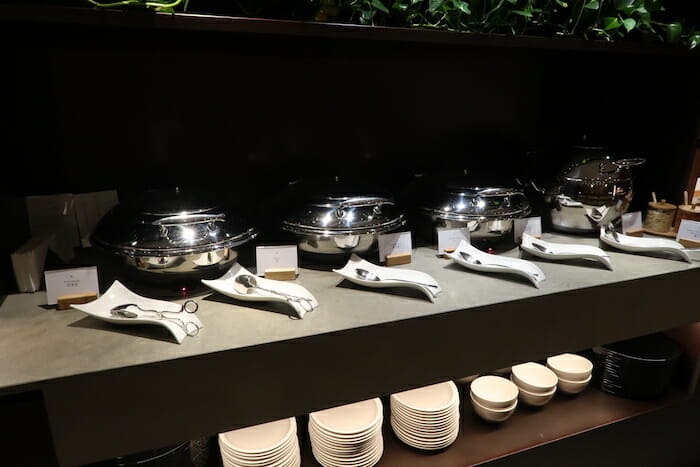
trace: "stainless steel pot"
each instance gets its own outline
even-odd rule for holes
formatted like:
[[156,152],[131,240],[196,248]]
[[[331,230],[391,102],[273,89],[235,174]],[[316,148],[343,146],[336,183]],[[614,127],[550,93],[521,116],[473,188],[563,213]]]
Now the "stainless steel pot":
[[323,254],[364,253],[376,248],[378,235],[399,228],[406,223],[403,213],[399,212],[393,200],[378,196],[327,196],[310,203],[283,221],[282,229],[295,234],[300,249],[306,252]]
[[126,264],[136,270],[159,276],[189,276],[202,278],[213,277],[229,267],[237,258],[237,247],[254,239],[258,234],[257,230],[233,215],[229,210],[221,208],[200,193],[185,192],[176,189],[148,191],[136,201],[117,205],[100,220],[92,236],[93,243],[113,253],[123,257]]
[[562,169],[554,182],[543,190],[546,209],[554,229],[574,233],[590,233],[597,232],[600,226],[617,221],[628,209],[634,193],[632,175],[629,168],[646,162],[641,158],[613,159],[606,147],[576,147],[571,162]]
[[512,238],[513,219],[526,217],[531,211],[531,206],[529,201],[522,190],[511,188],[485,187],[450,188],[429,206],[423,207],[422,212],[430,217],[434,228],[469,228],[471,240],[496,242],[506,239],[510,234]]

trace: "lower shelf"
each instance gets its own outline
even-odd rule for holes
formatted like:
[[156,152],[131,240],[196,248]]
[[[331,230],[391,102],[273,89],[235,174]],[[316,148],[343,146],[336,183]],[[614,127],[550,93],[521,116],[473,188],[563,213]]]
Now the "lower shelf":
[[[493,425],[482,421],[471,409],[468,392],[462,395],[462,419],[459,437],[448,449],[435,453],[428,453],[416,450],[403,444],[393,435],[388,420],[388,400],[384,400],[385,409],[384,438],[385,453],[377,466],[416,467],[463,467],[477,465],[540,446],[568,437],[666,407],[687,399],[687,394],[673,389],[663,398],[651,401],[636,401],[619,398],[590,387],[576,397],[558,395],[545,406],[537,409],[520,405],[510,419],[501,424]],[[306,419],[302,418],[298,427],[302,445],[302,467],[316,467],[320,465],[314,459],[306,433]]]

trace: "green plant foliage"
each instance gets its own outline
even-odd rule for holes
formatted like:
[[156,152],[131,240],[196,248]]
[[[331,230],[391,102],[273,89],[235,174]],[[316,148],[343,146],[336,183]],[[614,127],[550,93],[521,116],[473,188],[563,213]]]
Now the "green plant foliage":
[[[672,5],[672,0],[283,0],[234,0],[227,2],[216,0],[217,5],[228,4],[226,13],[239,15],[353,23],[367,25],[441,29],[462,32],[574,37],[612,41],[628,37],[632,39],[684,45],[694,49],[700,42],[700,32],[684,18],[672,15],[664,5]],[[138,5],[162,11],[172,11],[177,8],[196,11],[198,5],[208,0],[121,0],[111,3],[101,3],[97,0],[86,0],[95,5],[106,7]]]
[[128,7],[130,6],[151,8],[157,11],[170,12],[174,12],[176,7],[177,7],[184,3],[186,8],[187,0],[128,0],[106,1],[104,2],[96,0],[86,0],[90,3],[95,6],[103,8]]

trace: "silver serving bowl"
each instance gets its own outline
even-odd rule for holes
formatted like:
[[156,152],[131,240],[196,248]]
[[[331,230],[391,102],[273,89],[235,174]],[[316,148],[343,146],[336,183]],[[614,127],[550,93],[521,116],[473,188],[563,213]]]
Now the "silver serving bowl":
[[294,233],[301,251],[326,255],[354,253],[365,253],[376,248],[379,235],[402,227],[406,222],[403,214],[398,212],[394,203],[391,199],[375,196],[342,196],[336,197],[328,196],[306,205],[295,214],[285,219],[282,226],[283,230]]

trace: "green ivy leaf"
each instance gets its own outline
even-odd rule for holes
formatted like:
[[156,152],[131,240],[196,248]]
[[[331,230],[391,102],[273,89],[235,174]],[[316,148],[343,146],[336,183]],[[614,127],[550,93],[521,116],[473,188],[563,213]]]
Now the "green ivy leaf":
[[386,7],[382,2],[381,0],[372,0],[371,5],[372,3],[372,6],[381,11],[385,13],[389,14],[389,10]]
[[595,10],[599,9],[600,5],[598,1],[596,0],[592,0],[585,4],[584,8],[587,9]]
[[407,11],[409,6],[409,5],[400,1],[395,1],[392,5],[392,9],[397,10],[403,11]]
[[516,10],[512,10],[512,13],[529,18],[532,17],[532,13],[530,11]]
[[505,0],[509,3],[513,5],[517,4],[517,0]]
[[466,1],[458,0],[453,0],[453,5],[458,9],[465,14],[470,15],[471,13],[471,9],[470,11],[469,5]]
[[617,10],[621,10],[633,7],[636,0],[615,0],[614,5]]
[[696,47],[700,44],[700,33],[694,33],[690,35],[689,40],[690,49],[694,49]]
[[556,3],[561,6],[565,8],[568,8],[569,4],[562,0],[555,0]]
[[607,31],[618,28],[622,25],[621,24],[617,17],[604,17],[603,20],[603,31]]
[[361,21],[366,24],[367,23],[371,22],[371,21],[374,16],[376,12],[376,10],[368,10],[362,9],[361,12]]
[[682,30],[681,24],[677,22],[667,24],[666,33],[666,41],[669,43],[674,44],[679,42]]
[[428,8],[429,13],[433,13],[442,6],[445,0],[430,0]]
[[636,21],[632,18],[627,18],[622,21],[622,23],[627,31],[628,32],[632,31],[635,27],[636,25]]

